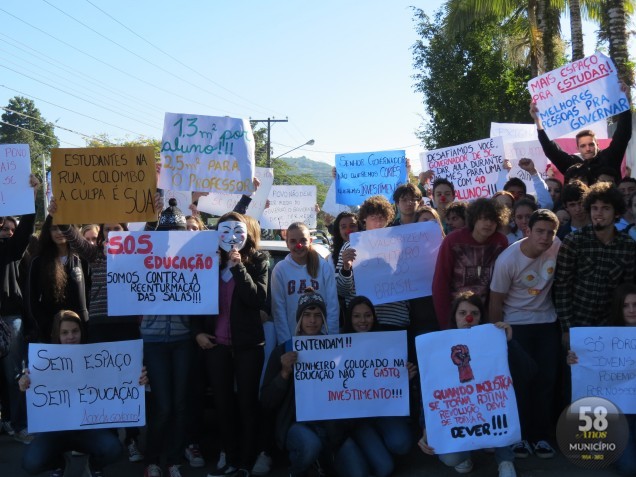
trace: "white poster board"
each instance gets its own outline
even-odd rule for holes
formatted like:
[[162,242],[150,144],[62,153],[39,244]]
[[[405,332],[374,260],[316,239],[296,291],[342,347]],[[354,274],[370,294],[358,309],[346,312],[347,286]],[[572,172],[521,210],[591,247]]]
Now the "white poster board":
[[471,200],[490,197],[497,192],[497,183],[504,159],[504,148],[502,139],[498,137],[484,139],[460,145],[423,152],[420,156],[423,171],[432,170],[436,178],[446,178],[455,185],[455,200]]
[[270,205],[263,213],[261,217],[261,227],[265,229],[285,229],[291,224],[295,222],[303,222],[310,228],[316,228],[316,213],[317,195],[316,186],[312,185],[276,185],[271,188],[269,197]]
[[28,144],[0,144],[0,216],[30,214],[35,213],[34,190],[30,187],[29,178],[31,171],[31,164],[29,146]]
[[621,91],[616,68],[611,59],[599,52],[595,54],[573,62],[537,77],[528,82],[528,90],[539,110],[538,114],[547,133],[552,138],[560,137],[570,132],[588,128],[593,123],[604,120],[629,109],[629,102],[626,94]]
[[330,186],[326,195],[322,208],[323,211],[335,217],[342,212],[350,212],[351,208],[346,205],[338,204],[336,201],[336,192],[335,181],[333,181]]
[[407,353],[406,331],[374,332],[321,336],[293,337],[293,350],[298,352],[298,360],[294,367],[294,376],[297,420],[302,421],[383,416],[406,416],[409,412],[409,399],[408,372],[406,367]]
[[[256,167],[256,176],[261,182],[259,187],[252,197],[252,199],[247,209],[247,214],[255,219],[260,220],[266,205],[274,180],[273,168],[266,168]],[[240,198],[237,194],[215,193],[210,193],[206,196],[202,196],[198,202],[198,208],[200,211],[219,216],[233,210]]]
[[353,264],[357,294],[368,297],[375,305],[431,295],[431,286],[439,248],[442,241],[441,229],[437,222],[430,221],[353,233],[350,236],[351,247],[356,250],[356,259]]
[[143,340],[135,340],[82,345],[29,344],[29,368],[31,384],[26,393],[28,425],[28,433],[100,428],[141,427],[145,425],[145,389],[139,382],[143,364]]
[[181,210],[184,215],[191,215],[191,210],[190,212],[189,207],[192,203],[192,192],[188,191],[168,190],[164,190],[163,201],[164,199],[164,207],[168,207],[170,199],[174,198],[177,202],[177,207]]
[[398,186],[407,182],[406,154],[404,150],[368,152],[343,154],[336,154],[335,158],[336,170],[336,199],[339,204],[356,206],[361,205],[369,196],[382,195],[393,203],[393,193]]
[[216,231],[200,231],[196,232],[176,231],[157,231],[153,232],[110,232],[106,249],[107,259],[108,314],[113,316],[130,315],[197,315],[218,313],[218,288],[219,266],[217,255],[218,243],[218,235]]
[[636,414],[636,327],[575,327],[570,329],[570,340],[571,350],[575,352],[578,358],[578,363],[571,366],[572,384],[572,402],[585,397],[599,397],[610,400],[625,414]]
[[505,332],[489,323],[468,329],[440,331],[417,336],[415,341],[420,374],[425,421],[429,445],[439,454],[510,445],[521,440],[520,427],[515,395],[508,365],[508,356]]
[[250,193],[253,189],[252,182],[255,164],[255,145],[251,127],[249,121],[245,119],[184,114],[165,113],[161,152],[161,168],[158,187],[171,190],[210,192],[222,192],[236,194]]

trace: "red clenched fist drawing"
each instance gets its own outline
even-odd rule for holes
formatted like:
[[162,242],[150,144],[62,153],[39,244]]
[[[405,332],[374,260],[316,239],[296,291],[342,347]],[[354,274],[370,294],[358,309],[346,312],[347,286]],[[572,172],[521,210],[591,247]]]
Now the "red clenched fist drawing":
[[471,359],[469,350],[466,345],[454,345],[451,349],[451,359],[456,366],[458,366],[459,376],[460,383],[468,382],[474,379],[474,376],[470,364],[469,364]]

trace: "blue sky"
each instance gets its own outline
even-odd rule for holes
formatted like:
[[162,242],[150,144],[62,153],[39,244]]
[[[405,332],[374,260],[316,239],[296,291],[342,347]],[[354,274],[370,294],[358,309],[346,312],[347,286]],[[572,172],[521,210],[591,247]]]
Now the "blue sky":
[[[112,137],[161,136],[164,112],[244,117],[290,119],[272,126],[274,157],[314,138],[315,144],[293,153],[333,164],[335,153],[406,149],[417,170],[420,147],[414,133],[424,112],[421,96],[413,92],[411,45],[416,41],[411,5],[413,1],[387,0],[301,2],[288,0],[272,1],[202,0],[163,2],[144,0],[11,0],[0,3],[0,104],[4,106],[13,95],[21,94],[32,97],[46,119],[88,136],[106,132]],[[83,147],[83,137],[57,128],[62,147]],[[426,0],[424,10],[430,15],[442,4],[442,0]],[[593,52],[593,38],[589,32],[586,38],[586,52]]]

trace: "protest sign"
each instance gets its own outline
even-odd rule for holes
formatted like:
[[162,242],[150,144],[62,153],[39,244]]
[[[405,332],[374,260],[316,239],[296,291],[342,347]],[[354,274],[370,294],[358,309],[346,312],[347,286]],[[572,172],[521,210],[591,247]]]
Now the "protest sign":
[[163,190],[163,198],[165,207],[167,207],[170,199],[174,198],[177,202],[177,207],[186,215],[190,215],[188,207],[192,204],[192,193],[189,191]]
[[284,186],[279,185],[272,186],[269,197],[270,204],[269,208],[265,209],[261,217],[261,227],[265,229],[285,229],[291,224],[295,222],[303,222],[310,228],[316,228],[316,211],[315,207],[317,203],[316,186],[301,186],[297,185],[289,186]]
[[30,214],[35,213],[34,192],[30,186],[29,178],[31,171],[31,164],[29,148],[29,144],[0,144],[0,216]]
[[156,174],[153,147],[106,147],[102,148],[53,149],[51,166],[52,172],[52,192],[57,204],[57,211],[53,218],[55,224],[128,222],[139,221],[145,222],[157,220],[157,213],[154,204],[154,195],[156,191]]
[[409,412],[409,401],[408,372],[406,366],[407,354],[406,331],[374,332],[321,336],[302,336],[293,338],[293,351],[298,351],[298,359],[293,368],[294,377],[297,421],[302,421],[383,416],[406,416]]
[[515,395],[508,365],[508,356],[505,332],[490,324],[486,324],[467,329],[442,331],[416,336],[416,349],[420,374],[425,421],[429,445],[439,454],[510,445],[521,440],[520,427]]
[[501,138],[489,138],[469,143],[430,151],[426,151],[420,154],[423,171],[433,170],[435,177],[449,179],[455,186],[455,200],[471,200],[484,197],[491,197],[497,190],[497,183],[504,158],[504,148]]
[[110,232],[106,249],[107,261],[108,314],[113,316],[130,315],[197,315],[218,313],[218,286],[219,266],[217,258],[218,236],[216,231],[187,232],[183,231],[159,231],[155,232]]
[[[260,220],[266,205],[274,180],[273,168],[266,168],[256,167],[255,175],[261,182],[259,187],[256,192],[252,195],[246,214],[258,220]],[[220,216],[234,209],[240,199],[236,194],[220,193],[212,192],[199,198],[197,207],[200,211],[215,215]]]
[[[535,124],[503,123],[499,123],[491,122],[490,137],[502,137],[504,145],[512,143],[537,140],[538,134],[537,129]],[[587,125],[585,129],[593,130],[597,139],[604,139],[608,138],[607,122],[603,120]],[[579,131],[572,131],[560,137],[567,138],[574,138]]]
[[29,376],[32,383],[26,393],[28,425],[28,433],[40,432],[102,428],[141,427],[145,425],[145,389],[139,382],[143,364],[143,340],[106,343],[62,345],[29,343]]
[[336,200],[336,183],[337,182],[333,181],[330,186],[327,192],[322,208],[323,211],[335,217],[342,212],[351,212],[351,208],[349,206],[338,204]]
[[538,115],[548,135],[555,138],[580,129],[587,129],[589,125],[616,115],[630,108],[627,96],[621,90],[616,68],[611,59],[599,52],[595,54],[573,62],[537,77],[528,82],[528,90],[538,108]]
[[369,196],[382,195],[393,203],[393,193],[398,186],[407,182],[406,156],[404,150],[396,150],[394,151],[387,151],[341,154],[336,154],[335,158],[336,168],[336,203],[344,205],[361,205]]
[[351,247],[356,250],[356,259],[353,264],[355,277],[356,294],[368,297],[375,305],[431,295],[431,286],[439,248],[442,240],[441,228],[437,222],[429,221],[354,233],[350,235]]
[[575,327],[570,329],[570,341],[571,349],[578,356],[578,363],[571,366],[572,384],[572,402],[585,397],[598,397],[606,399],[615,404],[624,414],[636,414],[636,353],[636,327]]
[[251,127],[249,121],[243,119],[185,114],[165,113],[161,152],[161,169],[159,181],[159,187],[166,189],[206,192],[222,192],[234,194],[250,193],[253,189],[252,182],[255,164],[255,145]]

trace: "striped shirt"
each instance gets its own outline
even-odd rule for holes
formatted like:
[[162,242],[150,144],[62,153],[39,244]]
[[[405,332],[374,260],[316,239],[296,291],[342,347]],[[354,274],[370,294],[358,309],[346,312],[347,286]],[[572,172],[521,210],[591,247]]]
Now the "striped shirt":
[[624,234],[615,231],[614,237],[610,243],[604,244],[597,238],[591,224],[579,230],[571,233],[564,238],[558,254],[554,286],[554,300],[556,311],[564,332],[575,326],[603,326],[608,323],[610,316],[610,306],[614,290],[622,283],[634,283],[636,276],[636,242]]

